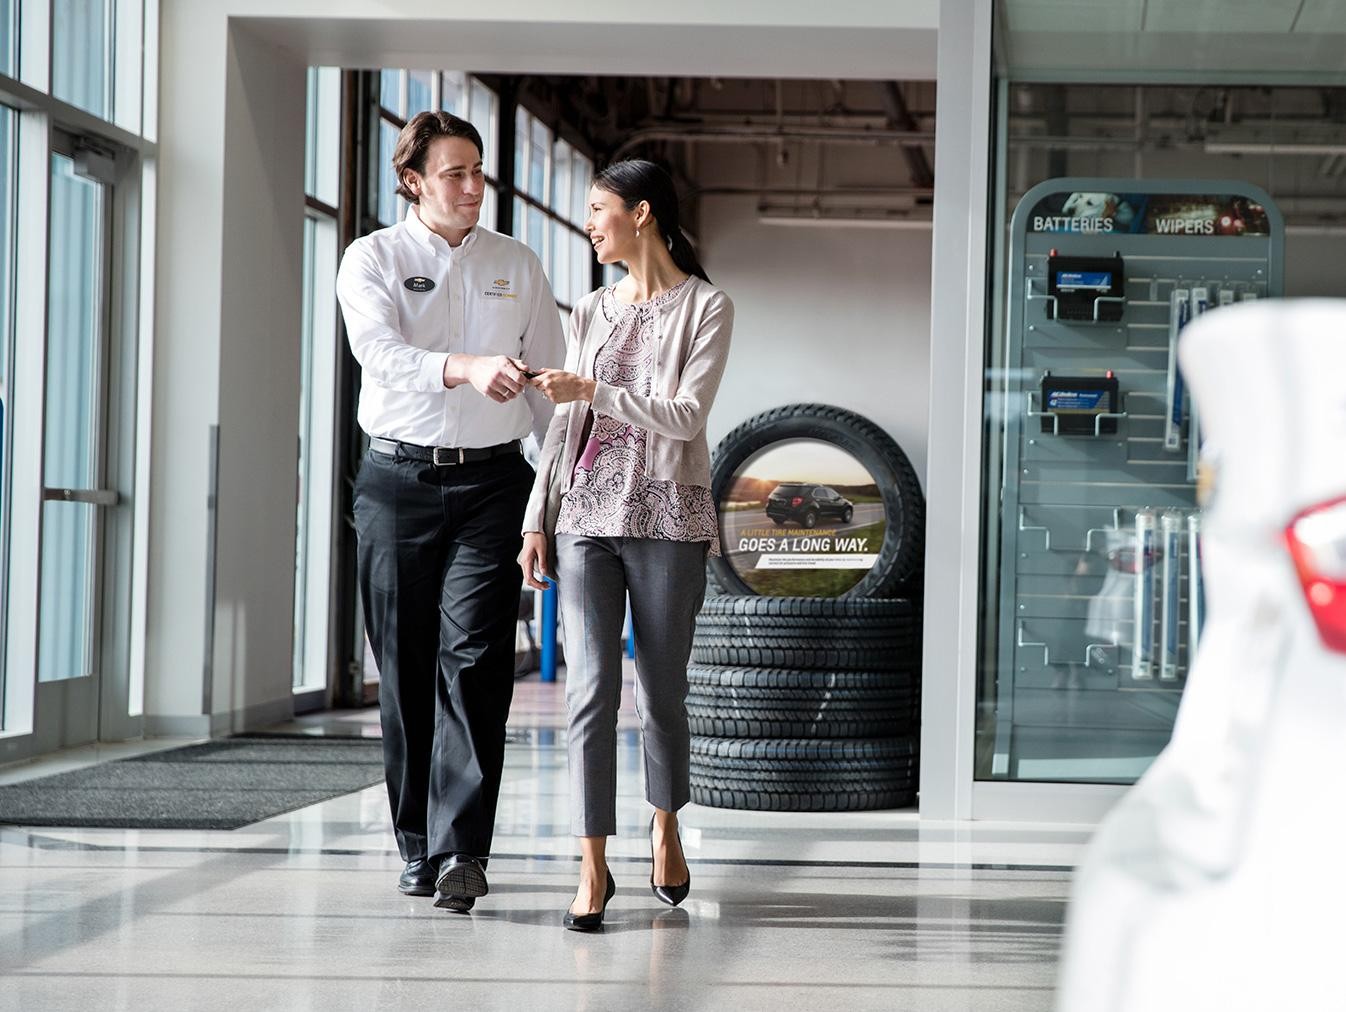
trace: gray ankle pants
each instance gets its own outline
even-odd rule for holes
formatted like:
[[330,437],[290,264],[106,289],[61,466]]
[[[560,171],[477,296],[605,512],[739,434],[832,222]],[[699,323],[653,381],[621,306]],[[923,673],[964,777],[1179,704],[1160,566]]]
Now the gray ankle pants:
[[689,733],[685,702],[688,689],[687,672],[695,620],[704,600],[707,543],[559,534],[556,539],[556,575],[565,642],[568,743],[573,833],[577,836],[606,836],[616,834],[616,732],[622,680],[622,635],[626,594],[630,595],[635,652],[637,711],[641,721],[647,801],[661,809],[675,812],[689,801]]

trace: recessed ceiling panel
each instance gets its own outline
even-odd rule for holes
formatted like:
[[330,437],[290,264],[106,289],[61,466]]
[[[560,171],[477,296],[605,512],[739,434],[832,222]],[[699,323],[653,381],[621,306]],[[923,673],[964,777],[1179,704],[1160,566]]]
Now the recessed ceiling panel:
[[1143,0],[1029,0],[1016,0],[1006,5],[1007,22],[1010,31],[1049,32],[1134,32],[1141,28]]
[[1235,33],[1273,33],[1290,31],[1303,0],[1149,0],[1146,6],[1143,28],[1148,32],[1196,32],[1226,34]]
[[1101,37],[1094,34],[1050,32],[1011,32],[1007,49],[1009,78],[1087,82],[1133,80],[1148,83],[1207,81],[1215,83],[1264,82],[1269,78],[1298,83],[1311,75],[1317,83],[1331,83],[1346,78],[1346,34],[1257,33],[1217,34],[1186,32],[1116,33],[1100,45]]
[[1002,52],[1011,77],[1086,81],[1096,80],[1266,82],[1267,78],[1332,84],[1346,76],[1346,0],[1004,0]]

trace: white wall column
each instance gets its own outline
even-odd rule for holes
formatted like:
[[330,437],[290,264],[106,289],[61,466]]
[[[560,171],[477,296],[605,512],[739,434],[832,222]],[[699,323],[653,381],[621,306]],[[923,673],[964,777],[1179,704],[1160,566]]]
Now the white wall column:
[[[173,4],[163,10],[160,126],[152,509],[145,698],[146,734],[205,735],[283,719],[291,713],[291,659],[301,313],[305,68],[297,58],[230,26],[225,16],[203,5]],[[218,427],[218,461],[212,474],[212,433]]]
[[938,32],[935,182],[931,298],[931,402],[927,470],[927,514],[920,807],[922,819],[963,819],[971,817],[978,627],[981,430],[987,276],[987,224],[990,132],[992,0],[941,0]]
[[160,132],[157,219],[151,489],[151,537],[148,560],[144,714],[146,735],[207,735],[210,729],[204,705],[207,498],[209,486],[209,434],[218,417],[223,137],[226,22],[224,16],[187,4],[166,4],[160,19],[162,91],[158,98]]
[[274,46],[236,28],[230,32],[226,88],[220,333],[219,448],[212,710],[216,729],[240,730],[292,716],[293,632],[302,322],[306,66]]

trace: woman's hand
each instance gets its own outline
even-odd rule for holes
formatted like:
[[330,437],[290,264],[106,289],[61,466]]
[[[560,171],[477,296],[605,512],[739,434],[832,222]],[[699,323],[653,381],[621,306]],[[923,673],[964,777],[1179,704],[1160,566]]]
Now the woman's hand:
[[529,532],[524,535],[523,547],[517,561],[522,570],[524,583],[535,590],[547,590],[546,585],[538,579],[536,572],[547,577],[552,576],[548,561],[548,546],[546,536],[539,532]]
[[529,380],[530,384],[538,389],[552,402],[559,405],[579,400],[592,401],[596,388],[596,382],[567,371],[554,369],[542,369],[537,376]]

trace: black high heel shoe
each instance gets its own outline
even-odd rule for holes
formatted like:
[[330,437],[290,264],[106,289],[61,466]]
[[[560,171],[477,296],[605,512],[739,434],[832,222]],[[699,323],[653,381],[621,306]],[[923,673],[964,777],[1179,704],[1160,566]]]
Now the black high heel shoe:
[[[673,907],[677,906],[689,895],[690,885],[690,869],[686,881],[678,885],[659,885],[655,883],[652,870],[650,880],[650,884],[653,894],[662,902]],[[654,818],[652,814],[650,826],[652,865],[654,859],[653,838]],[[682,851],[679,828],[677,833],[680,851]],[[684,858],[685,862],[685,851],[683,851]]]
[[562,925],[569,930],[581,932],[592,932],[601,930],[606,907],[616,892],[616,885],[609,868],[606,873],[606,888],[603,903],[598,911],[590,913],[577,915],[567,910]]

